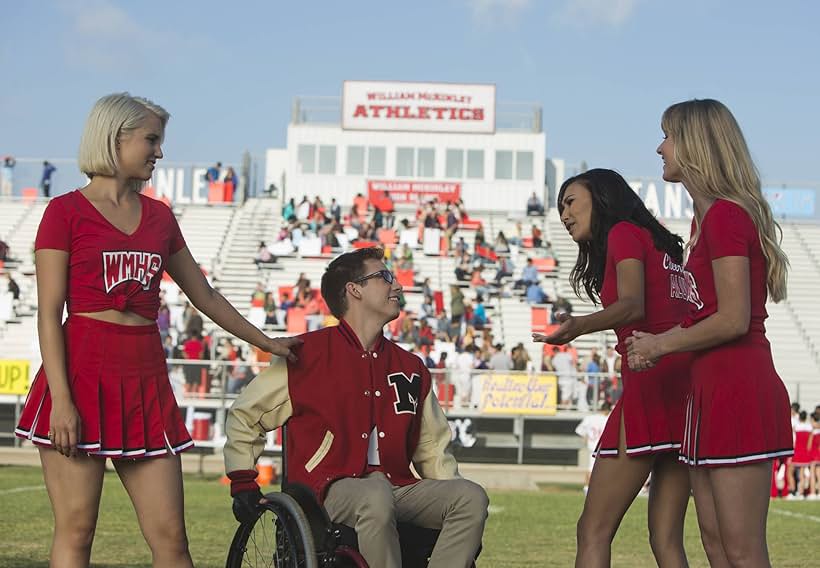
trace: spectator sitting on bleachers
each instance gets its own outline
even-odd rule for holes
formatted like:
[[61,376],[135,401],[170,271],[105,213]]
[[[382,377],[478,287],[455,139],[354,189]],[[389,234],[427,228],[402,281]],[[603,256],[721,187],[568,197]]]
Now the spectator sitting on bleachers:
[[[489,369],[488,360],[483,351],[477,347],[473,352],[473,369],[481,370],[485,370]],[[472,384],[471,387],[471,391],[473,391],[471,398],[471,406],[473,405],[473,401],[475,398],[475,393],[476,385]]]
[[451,342],[452,338],[450,334],[450,330],[451,322],[449,318],[445,309],[442,309],[441,313],[438,318],[437,323],[437,338],[442,341]]
[[384,216],[381,210],[378,206],[374,205],[374,209],[372,218],[371,223],[375,231],[382,228],[384,224]]
[[512,235],[508,237],[508,243],[519,247],[523,246],[523,236],[522,225],[520,221],[516,221],[514,225],[514,229]]
[[301,284],[296,287],[295,292],[295,306],[300,307],[304,307],[309,302],[313,295],[310,280],[305,279],[301,281]]
[[311,219],[318,215],[324,218],[326,210],[323,202],[320,196],[318,194],[314,200],[313,204],[311,206]]
[[451,287],[451,298],[450,305],[451,321],[460,323],[464,315],[465,309],[464,296],[459,286],[452,284]]
[[522,272],[521,278],[515,282],[514,288],[528,288],[530,285],[538,283],[538,271],[533,263],[532,258],[528,258],[527,263]]
[[504,351],[502,344],[496,344],[492,346],[491,356],[488,363],[489,369],[500,371],[507,371],[513,369],[513,361],[511,356]]
[[388,192],[384,191],[380,204],[380,208],[384,217],[384,227],[388,229],[392,229],[395,223],[395,208],[394,203]]
[[405,242],[399,248],[398,252],[395,256],[394,265],[397,270],[412,270],[413,268],[414,259],[412,250],[409,248]]
[[258,282],[254,290],[251,295],[251,307],[264,308],[266,295],[265,285],[261,282]]
[[316,330],[320,328],[324,317],[320,312],[320,304],[316,294],[312,290],[308,290],[304,305],[307,328],[308,332]]
[[510,248],[508,240],[505,235],[503,231],[499,231],[495,240],[494,245],[494,249],[496,253],[506,253],[510,252]]
[[398,342],[407,344],[416,345],[419,338],[417,329],[412,318],[408,316],[402,321],[399,332]]
[[[474,237],[474,250],[480,247],[484,247],[486,245],[486,241],[483,226],[476,229]],[[478,256],[477,252],[474,252],[474,258],[477,258]]]
[[471,277],[470,282],[471,286],[479,296],[483,296],[488,295],[489,290],[487,285],[487,281],[483,278],[482,274],[482,270],[479,268],[474,268]]
[[435,317],[434,309],[433,304],[433,300],[432,296],[426,296],[425,294],[423,302],[420,308],[420,314],[423,320],[428,320]]
[[469,250],[467,245],[463,237],[460,237],[458,241],[455,246],[455,257],[457,258],[461,257],[466,254],[470,255],[469,254]]
[[423,282],[422,287],[422,293],[425,298],[429,297],[432,304],[433,293],[430,278],[426,277]]
[[487,323],[487,317],[482,295],[479,294],[476,299],[476,303],[473,311],[472,320],[472,324],[476,330],[482,330]]
[[264,326],[266,327],[279,325],[276,306],[275,305],[270,307],[266,308]]
[[241,357],[237,357],[234,362],[235,363],[230,369],[226,388],[227,394],[239,394],[243,388],[249,384],[254,377],[250,367]]
[[537,225],[533,224],[532,227],[532,232],[533,248],[541,248],[542,244],[542,239],[543,231]]
[[330,219],[325,214],[324,206],[320,208],[313,207],[310,220],[309,227],[310,232],[318,235],[321,230],[325,228],[325,226],[329,224]]
[[341,223],[341,207],[335,198],[332,198],[330,206],[330,216],[337,224]]
[[292,291],[285,291],[281,293],[279,309],[286,313],[290,308],[296,305],[294,296]]
[[171,314],[168,305],[161,299],[157,317],[157,324],[159,331],[161,340],[164,342],[166,337],[170,334],[171,320]]
[[436,368],[436,363],[431,354],[429,346],[421,346],[420,351],[426,368],[431,369]]
[[[448,369],[448,351],[442,351],[439,356],[439,360],[435,368],[438,369]],[[440,375],[443,376],[445,375]]]
[[351,208],[349,216],[349,223],[357,232],[361,230],[363,223],[363,218],[366,213],[359,210],[359,204],[354,203]]
[[299,221],[308,221],[310,218],[311,209],[311,205],[307,195],[304,195],[301,202],[299,204],[296,209],[296,216]]
[[441,229],[441,225],[439,221],[437,213],[434,206],[430,201],[424,209],[421,218],[421,223],[424,228],[428,228]]
[[432,346],[435,342],[435,337],[432,329],[428,323],[425,319],[420,319],[420,325],[418,331],[417,338],[417,344],[424,346]]
[[547,295],[541,287],[536,283],[531,283],[526,290],[526,301],[531,304],[541,304],[548,303],[549,299]]
[[296,210],[295,202],[293,198],[291,198],[282,209],[282,216],[285,221],[290,222],[295,218]]
[[370,241],[375,241],[377,237],[376,236],[376,227],[369,222],[365,221],[361,225],[359,229],[359,238],[363,240]]
[[451,248],[453,238],[459,226],[460,219],[457,208],[454,206],[449,206],[447,210],[446,221],[446,226],[444,234],[445,240],[445,250],[449,251]]
[[301,242],[305,236],[305,232],[302,226],[298,221],[294,221],[291,225],[289,231],[289,237],[294,249],[298,250]]
[[513,370],[520,371],[527,371],[531,360],[527,351],[524,347],[523,343],[519,343],[511,350],[511,356],[513,363]]
[[544,207],[542,202],[537,196],[534,191],[529,199],[528,199],[526,207],[527,214],[528,216],[533,215],[544,216]]
[[188,337],[196,336],[200,336],[203,334],[204,324],[203,320],[197,309],[189,304],[188,309],[184,315],[185,326],[184,329],[184,335]]
[[512,276],[515,268],[514,264],[510,258],[506,257],[500,257],[498,261],[498,268],[494,279],[497,285],[501,284],[503,278]]
[[270,263],[275,262],[275,258],[270,251],[264,241],[261,241],[255,258],[255,262],[258,266],[262,263]]
[[572,314],[573,310],[573,305],[565,297],[558,297],[552,305],[551,320],[554,323],[560,322],[563,315],[567,314]]
[[454,270],[457,281],[467,281],[470,279],[473,267],[472,258],[466,251],[462,253]]

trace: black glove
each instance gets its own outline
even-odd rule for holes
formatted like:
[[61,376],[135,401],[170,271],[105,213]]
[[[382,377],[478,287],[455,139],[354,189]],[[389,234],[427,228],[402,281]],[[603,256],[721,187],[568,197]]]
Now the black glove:
[[259,501],[264,498],[263,494],[258,490],[241,491],[233,497],[233,504],[232,508],[234,516],[238,522],[245,524],[254,523],[259,516],[262,506]]

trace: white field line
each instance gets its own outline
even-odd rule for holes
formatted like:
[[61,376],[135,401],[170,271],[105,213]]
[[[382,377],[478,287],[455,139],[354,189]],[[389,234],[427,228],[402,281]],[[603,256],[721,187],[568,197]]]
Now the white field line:
[[770,512],[780,515],[786,516],[808,520],[815,522],[820,523],[820,517],[816,516],[799,513],[777,509],[770,509]]
[[23,486],[4,490],[0,490],[0,495],[10,494],[23,492],[41,490],[45,490],[45,485],[39,485],[37,486]]

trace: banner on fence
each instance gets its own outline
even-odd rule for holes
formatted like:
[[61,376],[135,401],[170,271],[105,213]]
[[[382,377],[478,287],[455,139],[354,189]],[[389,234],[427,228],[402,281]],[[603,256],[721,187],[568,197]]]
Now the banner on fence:
[[25,360],[0,360],[0,394],[27,394],[29,389],[29,361]]
[[493,414],[555,415],[557,408],[557,377],[551,374],[523,375],[490,374],[484,377],[480,402],[480,413]]

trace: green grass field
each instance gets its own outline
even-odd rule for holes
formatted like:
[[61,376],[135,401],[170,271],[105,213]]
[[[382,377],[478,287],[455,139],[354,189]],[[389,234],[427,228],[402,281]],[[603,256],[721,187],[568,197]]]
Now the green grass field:
[[[575,523],[582,507],[583,497],[577,487],[549,486],[538,492],[510,491],[490,491],[491,511],[484,538],[484,550],[478,563],[478,567],[572,566],[574,559],[574,539]],[[0,467],[0,493],[4,531],[3,545],[0,549],[0,567],[31,568],[46,568],[52,519],[48,499],[44,489],[40,469],[31,467]],[[185,478],[187,524],[191,550],[196,567],[222,567],[236,525],[230,511],[230,501],[226,487],[220,485],[217,478],[190,475]],[[150,554],[142,538],[129,500],[115,474],[106,474],[100,518],[92,556],[92,566],[141,567],[150,566]],[[804,567],[816,562],[820,530],[820,502],[772,502],[769,520],[769,542],[773,565],[777,567]],[[647,499],[639,498],[628,513],[613,546],[613,566],[633,567],[654,566],[645,529]],[[699,541],[694,509],[690,507],[686,529],[686,545],[692,567],[708,566]]]

